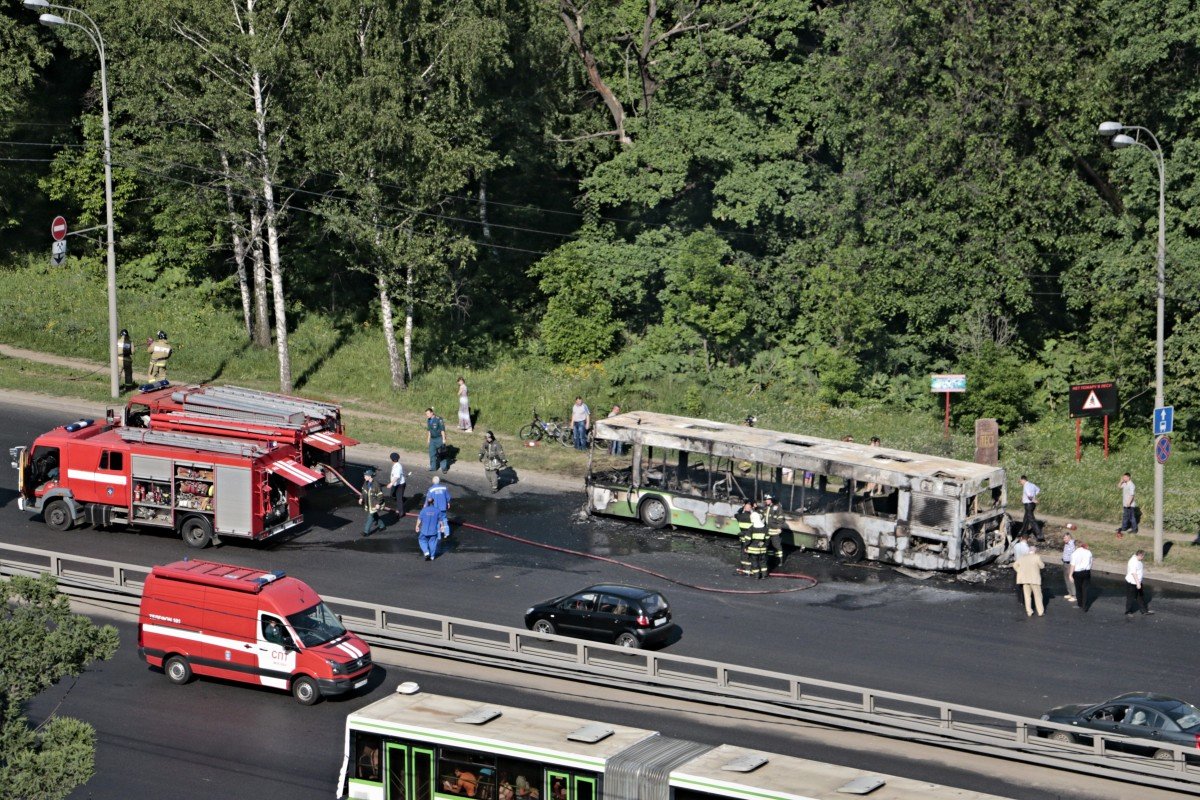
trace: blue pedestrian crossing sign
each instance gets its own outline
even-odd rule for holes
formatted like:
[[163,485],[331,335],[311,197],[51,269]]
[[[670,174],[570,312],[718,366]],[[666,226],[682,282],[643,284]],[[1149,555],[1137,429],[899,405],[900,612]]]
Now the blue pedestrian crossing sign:
[[1173,418],[1174,412],[1173,405],[1155,408],[1153,418],[1153,435],[1158,436],[1173,433]]

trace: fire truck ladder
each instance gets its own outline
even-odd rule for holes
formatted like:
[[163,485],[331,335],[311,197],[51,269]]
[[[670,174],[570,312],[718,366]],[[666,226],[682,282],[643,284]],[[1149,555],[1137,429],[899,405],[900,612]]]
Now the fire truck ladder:
[[256,443],[230,439],[172,432],[159,432],[142,429],[121,427],[116,430],[123,440],[130,442],[187,448],[197,450],[253,458],[265,455],[269,451]]
[[309,418],[323,424],[337,415],[337,408],[332,405],[294,399],[236,387],[205,387],[202,391],[174,393],[173,399],[182,404],[185,412],[194,415],[203,415],[247,421],[268,421],[301,427]]
[[301,412],[308,418],[322,420],[337,416],[339,410],[336,405],[273,393],[233,386],[208,387],[206,393],[211,392],[213,396],[227,398],[259,405],[279,410],[288,409]]

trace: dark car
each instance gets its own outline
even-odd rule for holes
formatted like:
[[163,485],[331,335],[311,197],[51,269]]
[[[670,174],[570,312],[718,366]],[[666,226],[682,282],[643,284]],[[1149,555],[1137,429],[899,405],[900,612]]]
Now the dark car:
[[634,648],[666,640],[675,629],[667,601],[661,593],[653,590],[622,585],[603,584],[588,587],[580,591],[543,602],[528,609],[525,614],[525,625],[538,633],[597,638],[613,642],[620,646]]
[[[1038,734],[1056,741],[1089,743],[1093,740],[1084,731],[1100,731],[1108,734],[1160,741],[1164,743],[1200,749],[1200,709],[1188,703],[1166,696],[1142,692],[1124,694],[1098,704],[1074,704],[1057,707],[1042,715],[1041,720],[1076,726],[1080,729],[1079,733],[1039,728]],[[1167,760],[1174,759],[1174,751],[1149,745],[1122,742],[1110,741],[1109,748]]]

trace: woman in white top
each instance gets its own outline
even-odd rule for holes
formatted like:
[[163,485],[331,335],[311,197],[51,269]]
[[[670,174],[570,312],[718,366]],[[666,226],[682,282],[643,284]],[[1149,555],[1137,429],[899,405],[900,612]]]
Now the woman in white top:
[[473,432],[471,420],[467,386],[463,377],[460,376],[457,380],[458,386],[458,428],[463,431],[468,432]]

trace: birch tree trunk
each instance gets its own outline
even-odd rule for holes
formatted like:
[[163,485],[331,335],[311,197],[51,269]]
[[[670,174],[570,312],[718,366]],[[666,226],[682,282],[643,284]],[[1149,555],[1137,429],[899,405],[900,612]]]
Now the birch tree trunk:
[[415,280],[411,262],[406,265],[405,272],[405,300],[406,304],[405,313],[404,348],[405,376],[409,381],[412,376],[412,348],[414,321],[415,299],[414,300]]
[[390,295],[390,289],[388,277],[390,271],[379,255],[384,246],[382,229],[377,218],[375,220],[376,275],[381,311],[381,319],[387,350],[392,390],[404,390],[407,384],[405,371],[401,363],[394,327],[394,311]]
[[268,278],[262,236],[262,219],[257,200],[251,204],[251,251],[253,266],[255,308],[253,342],[255,346],[265,349],[270,346],[270,317],[267,296]]
[[241,235],[241,227],[242,221],[237,213],[233,195],[232,177],[227,153],[223,149],[220,154],[224,177],[225,194],[239,290],[241,300],[244,326],[247,338],[253,340],[252,324],[252,302],[246,266],[247,244]]
[[480,175],[478,196],[479,204],[479,215],[482,226],[482,234],[485,239],[490,239],[490,228],[487,213],[487,174],[485,173]]

